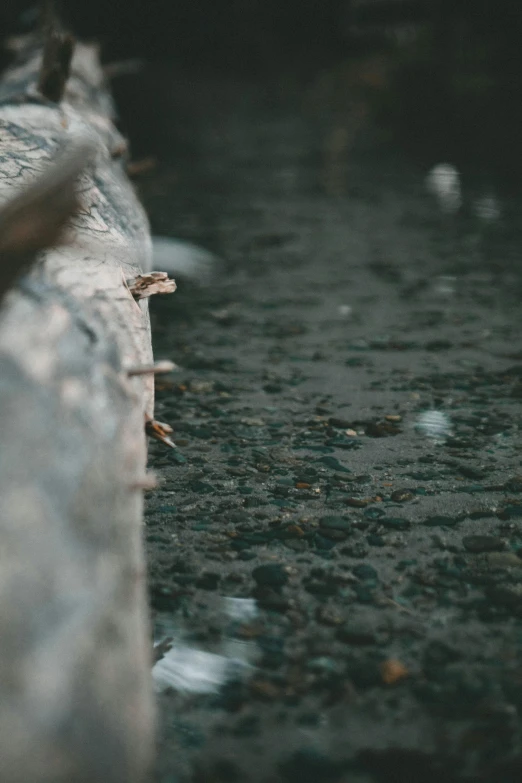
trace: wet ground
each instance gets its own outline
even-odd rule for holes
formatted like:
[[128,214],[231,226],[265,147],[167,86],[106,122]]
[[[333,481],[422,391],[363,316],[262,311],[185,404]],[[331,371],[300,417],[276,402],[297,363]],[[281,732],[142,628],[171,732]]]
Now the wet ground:
[[155,355],[178,362],[179,372],[158,383],[157,418],[174,426],[177,451],[151,445],[151,466],[161,477],[161,487],[147,495],[146,533],[156,634],[216,657],[190,656],[200,687],[185,683],[162,693],[158,783],[369,783],[373,781],[516,781],[522,776],[522,466],[521,203],[498,195],[488,213],[475,200],[491,196],[493,185],[477,173],[463,176],[463,205],[458,214],[446,214],[424,185],[429,166],[442,161],[413,162],[382,143],[349,102],[339,115],[290,84],[278,88],[183,76],[164,82],[157,132],[164,162],[139,184],[156,233],[192,240],[218,254],[224,261],[212,286],[180,285],[177,294],[154,304]]

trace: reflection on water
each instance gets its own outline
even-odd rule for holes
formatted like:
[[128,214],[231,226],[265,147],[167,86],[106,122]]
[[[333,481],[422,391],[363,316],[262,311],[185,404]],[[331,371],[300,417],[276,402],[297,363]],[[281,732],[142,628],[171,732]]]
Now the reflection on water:
[[198,694],[212,693],[217,691],[227,678],[228,659],[226,657],[187,647],[176,647],[171,648],[153,667],[153,678],[157,690],[161,691],[170,688],[183,692]]
[[455,295],[457,278],[455,276],[447,275],[439,275],[434,280],[432,286],[432,293],[436,298],[445,299],[451,298]]
[[449,214],[454,214],[459,210],[462,204],[462,199],[460,179],[459,173],[453,165],[446,163],[441,163],[433,167],[428,174],[426,178],[426,186],[429,192],[435,197],[442,212]]
[[494,195],[488,194],[489,195],[484,195],[475,199],[473,203],[473,213],[480,219],[487,222],[493,222],[497,220],[501,217],[501,210],[500,205],[497,199]]
[[420,414],[417,420],[415,427],[416,431],[428,438],[441,442],[451,435],[451,420],[444,412],[436,410],[429,410]]
[[156,617],[156,623],[154,648],[159,658],[154,665],[152,672],[155,688],[159,692],[171,689],[187,694],[206,694],[215,693],[227,682],[240,680],[249,675],[258,656],[256,645],[252,642],[233,637],[238,625],[256,619],[258,612],[257,603],[254,599],[225,597],[220,600],[220,609],[223,617],[231,622],[229,633],[220,644],[216,653],[196,648],[184,642],[186,633],[183,627],[176,624],[172,615]]
[[154,236],[152,240],[153,258],[153,270],[166,272],[172,275],[188,279],[201,284],[209,283],[215,273],[218,261],[214,255],[205,249],[191,243],[169,237]]

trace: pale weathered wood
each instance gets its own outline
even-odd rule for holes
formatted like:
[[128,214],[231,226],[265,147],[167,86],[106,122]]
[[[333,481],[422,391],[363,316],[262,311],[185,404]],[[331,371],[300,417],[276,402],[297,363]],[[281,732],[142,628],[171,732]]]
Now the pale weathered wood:
[[[20,59],[0,84],[0,231],[6,232],[0,255],[14,266],[4,288],[56,237],[58,231],[47,233],[39,222],[51,200],[75,211],[58,246],[40,253],[31,272],[7,291],[0,308],[0,773],[1,783],[136,783],[143,781],[152,755],[153,711],[150,677],[150,648],[142,541],[142,487],[147,485],[144,421],[153,417],[153,363],[146,298],[136,301],[126,283],[150,268],[151,246],[147,219],[118,159],[126,146],[112,123],[112,106],[94,48],[81,45],[75,50],[63,100],[58,106],[41,97],[37,89],[41,58],[31,41],[19,46]],[[70,174],[79,173],[73,196],[61,197],[51,163],[62,150],[70,150]],[[14,214],[23,229],[12,231]]]

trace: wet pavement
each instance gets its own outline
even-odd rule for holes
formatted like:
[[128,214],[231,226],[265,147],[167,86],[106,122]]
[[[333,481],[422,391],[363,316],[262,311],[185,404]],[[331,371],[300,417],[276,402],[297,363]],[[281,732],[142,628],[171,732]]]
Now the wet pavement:
[[162,687],[158,783],[327,783],[462,781],[516,781],[522,776],[522,468],[521,203],[476,171],[463,175],[457,213],[426,187],[426,174],[440,160],[410,161],[365,124],[360,102],[348,100],[339,113],[317,102],[315,92],[288,85],[277,88],[163,74],[161,129],[157,131],[164,162],[139,184],[156,233],[195,241],[224,259],[213,283],[203,288],[180,281],[178,293],[154,304],[155,355],[176,361],[180,371],[158,382],[157,418],[173,425],[177,451],[151,444],[151,467],[161,476],[161,487],[147,494],[146,538],[157,642],[175,638],[174,689]]

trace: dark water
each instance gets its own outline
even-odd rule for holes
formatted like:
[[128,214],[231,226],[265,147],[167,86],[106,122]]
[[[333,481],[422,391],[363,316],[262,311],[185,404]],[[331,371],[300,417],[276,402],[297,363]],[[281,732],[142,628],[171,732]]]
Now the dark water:
[[153,315],[157,358],[172,358],[182,369],[158,387],[158,418],[173,425],[178,451],[151,446],[151,463],[164,483],[147,498],[147,532],[151,598],[159,639],[169,636],[198,653],[181,662],[178,689],[162,692],[158,783],[258,781],[264,783],[461,780],[516,781],[522,774],[519,711],[522,707],[522,357],[520,202],[475,161],[448,200],[428,192],[425,179],[431,165],[448,161],[407,157],[366,121],[361,103],[351,97],[326,99],[328,80],[297,88],[293,81],[270,86],[175,74],[171,70],[150,76],[160,86],[161,100],[143,97],[163,162],[139,184],[156,232],[195,241],[224,259],[213,284],[205,289],[182,283],[174,296],[155,303]]

